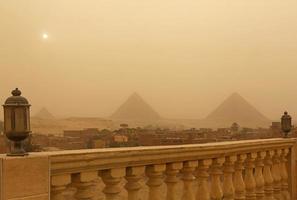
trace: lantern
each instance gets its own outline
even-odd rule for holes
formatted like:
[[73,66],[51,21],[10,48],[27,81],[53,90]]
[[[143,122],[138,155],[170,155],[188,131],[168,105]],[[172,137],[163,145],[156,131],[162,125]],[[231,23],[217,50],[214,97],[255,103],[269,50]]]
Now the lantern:
[[292,119],[290,115],[288,115],[288,112],[284,112],[284,114],[281,119],[281,127],[283,132],[285,133],[285,137],[288,137],[288,135],[292,128]]
[[27,155],[27,154],[23,148],[23,146],[22,142],[29,136],[30,130],[30,105],[26,98],[25,98],[21,96],[21,92],[17,87],[16,89],[12,91],[12,96],[8,98],[3,106],[4,110],[4,132],[6,136],[9,140],[13,142],[13,147],[12,145],[11,152],[7,155],[12,156],[22,156]]

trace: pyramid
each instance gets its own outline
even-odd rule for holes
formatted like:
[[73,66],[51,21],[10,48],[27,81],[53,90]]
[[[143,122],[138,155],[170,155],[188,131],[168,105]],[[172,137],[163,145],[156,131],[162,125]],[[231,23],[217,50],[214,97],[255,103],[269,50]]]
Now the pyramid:
[[45,108],[43,108],[33,116],[36,118],[43,119],[52,119],[56,118]]
[[155,121],[160,119],[160,115],[136,93],[133,93],[126,101],[126,102],[121,105],[111,117],[113,119],[122,120],[126,120],[145,121],[143,122],[151,121]]
[[265,127],[269,126],[270,120],[267,118],[262,114],[254,107],[249,103],[241,96],[237,93],[234,93],[226,99],[220,106],[207,116],[205,120],[211,125],[217,127],[230,127],[232,123],[236,122],[237,123],[241,126],[249,127],[252,128],[261,127]]

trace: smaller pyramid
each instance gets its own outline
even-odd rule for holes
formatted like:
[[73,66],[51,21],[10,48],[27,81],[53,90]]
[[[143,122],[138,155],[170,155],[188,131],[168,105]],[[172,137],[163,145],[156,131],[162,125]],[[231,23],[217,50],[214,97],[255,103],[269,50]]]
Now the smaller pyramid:
[[206,121],[215,126],[218,126],[229,127],[232,123],[236,122],[240,124],[241,126],[254,127],[267,127],[271,121],[267,118],[248,102],[240,95],[238,93],[234,93],[226,99],[223,103],[208,116],[207,115]]
[[134,93],[121,105],[111,117],[112,119],[121,120],[125,120],[144,121],[142,122],[151,121],[155,121],[160,119],[161,118],[159,114],[147,103],[136,93]]
[[40,111],[36,113],[33,117],[41,119],[53,119],[55,118],[44,106]]

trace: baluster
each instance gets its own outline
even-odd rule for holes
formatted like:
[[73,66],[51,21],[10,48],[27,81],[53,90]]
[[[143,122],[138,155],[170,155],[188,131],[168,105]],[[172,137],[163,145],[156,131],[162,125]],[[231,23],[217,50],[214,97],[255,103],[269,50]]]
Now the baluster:
[[273,160],[272,169],[272,174],[274,182],[273,187],[274,194],[274,198],[277,200],[283,200],[281,193],[281,183],[280,166],[280,160],[281,150],[276,150],[272,160]]
[[68,200],[67,196],[66,198],[67,187],[71,182],[71,175],[69,174],[65,174],[61,175],[51,176],[51,200]]
[[214,200],[221,200],[223,196],[223,193],[221,185],[221,178],[220,180],[222,173],[222,164],[224,163],[225,159],[224,157],[220,158],[217,158],[213,159],[212,165],[210,170],[211,180],[211,199]]
[[78,200],[93,200],[93,199],[95,195],[95,187],[94,182],[98,177],[98,172],[96,171],[91,171],[89,172],[82,172],[78,174],[75,174],[73,177],[74,186],[77,188],[77,192],[75,194],[75,198]]
[[139,200],[139,191],[141,188],[141,184],[138,182],[141,180],[142,176],[144,173],[145,167],[143,166],[139,166],[141,167],[130,167],[126,169],[126,177],[127,182],[125,186],[125,187],[128,192],[128,200]]
[[245,167],[245,177],[244,179],[246,191],[246,200],[256,200],[256,195],[255,191],[256,187],[256,184],[253,172],[254,170],[254,163],[256,156],[257,158],[257,153],[249,153],[247,156]]
[[271,173],[272,159],[273,154],[274,156],[274,151],[267,151],[264,160],[264,166],[263,170],[264,182],[265,182],[264,184],[265,200],[275,200],[273,196],[273,178]]
[[198,183],[196,195],[196,200],[210,200],[209,181],[209,175],[208,171],[210,164],[211,166],[212,160],[210,159],[207,159],[203,160],[199,160],[197,172],[197,185]]
[[243,178],[243,171],[244,167],[243,164],[247,156],[245,155],[247,154],[241,154],[237,156],[237,159],[235,163],[234,183],[235,191],[235,200],[240,200],[245,199],[245,184]]
[[198,165],[198,161],[188,161],[183,163],[185,164],[184,165],[182,171],[182,178],[184,185],[182,200],[195,200],[195,197],[193,189],[193,183],[195,179],[195,177],[193,174],[196,169]]
[[148,180],[146,184],[148,185],[149,189],[149,200],[161,200],[162,198],[162,192],[160,189],[162,188],[160,188],[163,183],[163,172],[165,171],[166,167],[166,165],[164,164],[160,164],[158,165],[153,165],[147,166],[146,170],[146,174],[149,179]]
[[258,151],[257,156],[255,163],[255,172],[256,190],[256,196],[257,200],[263,200],[265,195],[264,194],[264,182],[263,171],[264,163],[263,165],[263,160],[266,154],[266,152],[259,152]]
[[177,177],[177,175],[182,168],[183,167],[183,163],[179,162],[177,163],[171,163],[166,165],[166,177],[165,181],[167,185],[167,195],[166,199],[169,200],[177,200],[177,189],[176,187],[179,180]]
[[120,195],[119,195],[123,188],[121,186],[121,182],[122,180],[125,175],[125,168],[117,168],[113,169],[110,169],[101,171],[100,174],[105,185],[105,189],[104,187],[103,192],[105,195],[105,199],[108,200],[121,200]]
[[224,177],[223,188],[224,200],[233,200],[235,195],[235,191],[233,181],[233,174],[235,170],[234,169],[234,163],[236,160],[236,156],[228,156],[230,157],[226,157],[226,160],[224,164]]
[[281,155],[281,162],[280,169],[282,181],[281,180],[282,185],[282,189],[281,193],[283,197],[284,200],[289,200],[291,199],[290,194],[288,190],[288,179],[287,162],[287,156],[289,152],[289,149],[283,149]]

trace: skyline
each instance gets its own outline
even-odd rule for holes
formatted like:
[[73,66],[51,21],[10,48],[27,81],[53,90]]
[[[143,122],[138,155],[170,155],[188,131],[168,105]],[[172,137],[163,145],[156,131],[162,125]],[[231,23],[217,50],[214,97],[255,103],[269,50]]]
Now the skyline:
[[[105,116],[96,115],[92,116],[71,115],[57,115],[51,112],[46,106],[39,108],[39,110],[35,109],[33,109],[33,113],[31,110],[31,116],[33,116],[38,115],[41,111],[42,113],[47,112],[47,115],[51,115],[51,118],[58,118],[79,117],[95,117],[100,118],[113,119],[113,116],[120,108],[121,110],[124,105],[128,103],[126,102],[130,101],[129,104],[130,104],[126,110],[127,111],[130,109],[134,110],[138,107],[133,108],[133,103],[136,103],[138,106],[139,100],[146,108],[146,105],[148,109],[152,109],[152,112],[154,112],[158,115],[160,114],[158,110],[155,110],[153,106],[144,99],[137,92],[133,92],[130,96],[126,98],[124,102],[117,106],[113,112]],[[248,101],[240,94],[236,92],[235,92],[228,96],[224,99],[206,115],[200,118],[183,118],[175,117],[169,118],[161,114],[159,119],[195,119],[199,120],[206,119],[215,112],[224,104],[225,104],[227,100],[230,103],[235,100],[236,101],[239,99],[244,105],[248,104],[252,107],[264,117],[267,117],[267,120],[272,120],[270,121],[278,120],[280,119],[273,119],[268,117],[252,104]],[[233,102],[236,103],[233,108],[237,108],[239,102]],[[231,103],[229,106],[230,110],[232,108]],[[144,108],[138,108],[142,110]],[[239,112],[236,111],[234,114]]]
[[285,109],[293,116],[297,116],[297,95],[294,87],[297,83],[296,75],[297,51],[297,25],[296,1],[270,0],[269,6],[265,0],[253,1],[237,0],[239,1],[198,0],[153,1],[133,0],[127,2],[115,1],[111,2],[90,0],[86,3],[82,1],[44,1],[29,0],[25,2],[13,0],[0,2],[0,21],[1,25],[0,38],[0,67],[2,76],[0,80],[0,101],[2,102],[9,96],[12,89],[19,87],[32,104],[32,114],[44,106],[57,116],[108,116],[134,92],[138,92],[143,98],[163,116],[167,118],[191,118],[198,119],[206,116],[228,96],[234,92],[238,92],[270,119],[278,119]]

